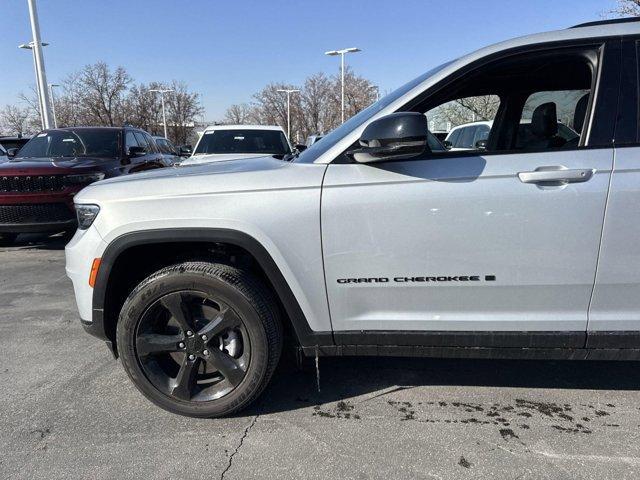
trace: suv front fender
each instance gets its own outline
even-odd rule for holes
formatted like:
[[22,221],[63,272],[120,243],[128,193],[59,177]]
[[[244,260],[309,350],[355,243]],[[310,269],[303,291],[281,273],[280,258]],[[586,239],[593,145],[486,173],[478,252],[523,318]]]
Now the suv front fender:
[[187,242],[220,243],[242,248],[250,254],[267,276],[290,321],[298,341],[302,347],[333,345],[333,336],[331,331],[318,332],[311,330],[309,323],[297,299],[277,264],[264,246],[253,237],[243,232],[228,229],[208,228],[170,228],[132,232],[119,236],[109,244],[103,254],[93,293],[92,322],[84,324],[86,330],[93,335],[106,341],[113,353],[118,356],[113,335],[115,325],[110,325],[118,319],[105,318],[105,307],[107,300],[107,289],[111,272],[119,256],[131,247],[154,244]]

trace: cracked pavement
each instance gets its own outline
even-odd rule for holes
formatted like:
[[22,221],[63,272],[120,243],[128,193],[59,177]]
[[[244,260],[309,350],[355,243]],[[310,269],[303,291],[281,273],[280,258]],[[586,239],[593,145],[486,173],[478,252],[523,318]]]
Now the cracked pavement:
[[317,392],[313,370],[301,373],[283,365],[257,404],[235,417],[212,420],[192,419],[169,414],[152,405],[140,395],[100,341],[85,334],[78,321],[70,281],[64,276],[63,240],[29,236],[15,247],[0,249],[0,479],[132,478],[231,479],[263,478],[343,478],[448,479],[452,478],[631,479],[640,475],[640,378],[636,362],[568,362],[352,358],[320,359],[322,393]]

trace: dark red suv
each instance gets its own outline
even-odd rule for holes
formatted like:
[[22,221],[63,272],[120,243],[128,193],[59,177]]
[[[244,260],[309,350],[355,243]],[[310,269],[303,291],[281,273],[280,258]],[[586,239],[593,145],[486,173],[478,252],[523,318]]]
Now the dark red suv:
[[59,232],[73,230],[76,226],[76,218],[73,206],[73,196],[88,184],[102,179],[170,165],[159,150],[151,136],[144,131],[128,127],[75,127],[47,130],[36,135],[18,151],[14,149],[8,151],[10,160],[0,164],[0,242],[11,243],[19,233],[36,232]]

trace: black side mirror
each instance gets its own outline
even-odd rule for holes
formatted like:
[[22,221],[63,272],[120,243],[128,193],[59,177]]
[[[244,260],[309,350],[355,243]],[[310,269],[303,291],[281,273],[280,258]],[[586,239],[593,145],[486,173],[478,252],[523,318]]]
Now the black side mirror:
[[7,150],[7,156],[8,158],[12,158],[16,156],[19,150],[19,148],[11,148]]
[[179,156],[186,157],[187,157],[191,156],[192,152],[192,149],[189,147],[191,146],[180,146],[178,150],[178,152]]
[[449,150],[454,147],[453,146],[452,142],[447,140],[445,140],[442,142],[444,147],[448,150]]
[[294,148],[299,152],[302,152],[307,149],[307,146],[303,144],[296,144]]
[[488,140],[486,139],[483,140],[478,140],[475,144],[475,148],[478,150],[487,150]]
[[138,157],[146,155],[147,152],[145,148],[140,146],[130,146],[128,150],[128,156],[131,157]]
[[393,159],[395,160],[408,159],[422,154],[430,150],[427,142],[428,124],[425,115],[417,112],[399,112],[382,117],[369,124],[362,133],[359,142],[362,148],[347,153],[358,163],[369,163]]

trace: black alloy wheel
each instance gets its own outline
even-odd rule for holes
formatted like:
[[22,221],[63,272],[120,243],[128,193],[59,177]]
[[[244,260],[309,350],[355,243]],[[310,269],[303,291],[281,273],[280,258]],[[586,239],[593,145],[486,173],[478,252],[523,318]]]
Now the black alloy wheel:
[[249,338],[246,329],[237,313],[221,300],[209,297],[205,293],[196,291],[181,291],[168,294],[155,301],[142,317],[136,331],[136,353],[143,371],[156,388],[168,395],[185,401],[208,401],[222,397],[239,385],[244,378],[251,359]]
[[117,347],[125,370],[136,386],[146,397],[164,409],[183,415],[199,417],[215,417],[229,414],[246,407],[258,397],[269,381],[278,362],[282,347],[282,334],[277,305],[271,292],[251,273],[226,265],[201,262],[187,262],[165,268],[146,278],[132,291],[122,307],[117,327]]

